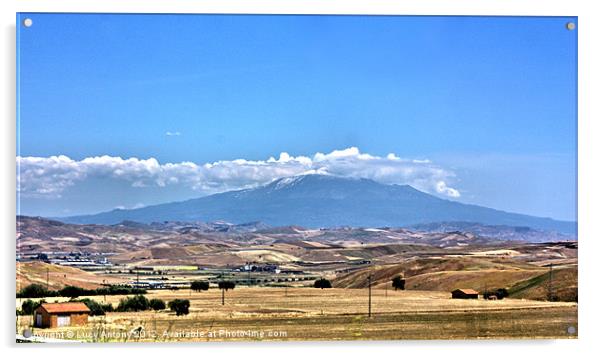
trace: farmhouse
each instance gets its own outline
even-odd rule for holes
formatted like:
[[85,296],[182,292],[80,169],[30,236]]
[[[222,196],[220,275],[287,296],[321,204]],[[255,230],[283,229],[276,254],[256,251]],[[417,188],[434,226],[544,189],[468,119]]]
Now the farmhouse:
[[65,303],[42,303],[35,311],[34,316],[35,326],[38,327],[49,328],[69,326],[78,326],[87,324],[90,311],[86,304],[79,302],[67,302]]
[[478,292],[472,289],[457,289],[451,292],[452,295],[452,299],[478,299]]

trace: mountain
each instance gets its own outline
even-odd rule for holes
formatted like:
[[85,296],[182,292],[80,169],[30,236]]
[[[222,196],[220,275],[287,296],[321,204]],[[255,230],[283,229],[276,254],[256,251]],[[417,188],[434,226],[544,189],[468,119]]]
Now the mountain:
[[454,221],[456,222],[443,222],[420,224],[409,226],[408,228],[414,231],[430,233],[450,233],[455,232],[468,233],[472,233],[482,237],[500,240],[511,240],[535,242],[562,241],[575,240],[576,236],[555,231],[534,229],[527,226],[488,225],[470,222]]
[[445,221],[466,221],[489,225],[523,226],[543,230],[548,230],[575,235],[577,226],[575,222],[562,221],[513,213],[442,199],[417,190],[408,185],[386,185],[367,179],[350,179],[317,174],[283,178],[256,188],[226,192],[180,202],[175,202],[128,210],[120,209],[97,214],[59,218],[63,222],[82,224],[116,224],[128,220],[143,223],[166,221],[226,221],[237,224],[253,221],[260,221],[272,226],[298,225],[308,227],[361,226],[367,227],[390,226],[405,226]]
[[268,229],[271,227],[270,226],[261,222],[251,222],[240,224],[234,224],[222,221],[209,222],[209,223],[195,221],[191,222],[173,221],[153,222],[149,224],[129,220],[125,220],[117,224],[111,225],[114,227],[120,227],[143,230],[150,231],[170,231],[182,233],[189,233],[196,232],[200,233],[207,232],[217,232],[240,233],[253,232]]

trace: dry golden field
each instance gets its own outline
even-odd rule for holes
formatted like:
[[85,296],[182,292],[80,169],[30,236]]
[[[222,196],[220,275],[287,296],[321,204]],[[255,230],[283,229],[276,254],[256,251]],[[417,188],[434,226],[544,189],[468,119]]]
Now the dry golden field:
[[117,284],[125,282],[125,279],[112,276],[105,276],[87,272],[77,268],[56,265],[40,262],[34,262],[22,263],[16,262],[16,287],[17,291],[31,284],[38,284],[46,286],[47,277],[49,289],[58,290],[68,285],[91,289],[100,288],[105,283]]
[[[368,289],[339,289],[240,287],[226,292],[225,306],[221,306],[221,291],[217,289],[197,293],[186,290],[174,291],[162,290],[148,292],[147,298],[160,298],[167,302],[178,297],[191,300],[190,315],[177,317],[172,311],[125,313],[109,313],[105,316],[91,317],[87,327],[50,329],[34,329],[35,334],[49,337],[104,342],[171,341],[332,340],[437,339],[496,338],[573,338],[578,334],[567,332],[571,326],[577,331],[577,303],[549,302],[514,299],[496,301],[476,300],[451,300],[448,292],[372,290],[372,317],[368,318]],[[30,327],[31,317],[18,317],[18,333]],[[107,296],[106,300],[115,306],[123,296]],[[66,298],[46,298],[47,302]],[[95,300],[104,301],[104,297],[96,295]],[[17,307],[23,301],[17,298]]]

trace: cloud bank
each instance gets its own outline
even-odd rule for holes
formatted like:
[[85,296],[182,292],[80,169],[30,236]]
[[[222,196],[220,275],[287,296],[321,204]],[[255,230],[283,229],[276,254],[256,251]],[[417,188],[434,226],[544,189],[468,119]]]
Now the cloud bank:
[[180,185],[205,194],[209,194],[236,189],[249,188],[268,183],[279,178],[313,173],[355,178],[366,178],[387,184],[408,184],[420,190],[457,199],[461,193],[456,189],[449,186],[455,177],[454,173],[425,160],[403,159],[391,153],[384,157],[362,153],[356,146],[341,150],[336,150],[326,154],[318,152],[311,157],[303,156],[292,156],[285,152],[281,153],[278,158],[271,157],[266,160],[255,161],[242,159],[209,163],[201,165],[191,162],[169,163],[160,164],[155,158],[143,159],[106,156],[90,157],[77,161],[66,156],[36,157],[17,157],[17,190],[23,196],[34,197],[58,198],[68,188],[87,179],[108,179],[128,182],[133,187],[164,187],[172,185]]

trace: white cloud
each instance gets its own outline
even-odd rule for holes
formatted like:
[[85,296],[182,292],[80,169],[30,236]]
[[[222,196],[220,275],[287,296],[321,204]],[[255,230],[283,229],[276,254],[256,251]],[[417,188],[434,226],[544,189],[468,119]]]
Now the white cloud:
[[39,157],[17,157],[18,170],[17,181],[19,191],[22,195],[54,198],[59,197],[66,189],[89,178],[115,180],[128,182],[132,187],[153,187],[182,186],[207,194],[236,189],[248,188],[267,183],[279,178],[303,174],[328,174],[345,177],[372,179],[385,184],[408,184],[420,190],[455,198],[461,196],[458,190],[448,186],[455,176],[452,172],[437,166],[428,160],[403,159],[392,153],[382,157],[360,152],[358,148],[353,147],[341,150],[336,150],[326,154],[318,152],[311,157],[303,156],[293,156],[283,151],[278,158],[271,157],[266,160],[253,161],[244,159],[206,163],[201,165],[191,162],[169,163],[160,164],[155,158],[144,159],[134,158],[126,159],[108,156],[90,157],[77,161],[65,156]]
[[453,188],[448,187],[446,183],[444,181],[441,181],[437,182],[436,187],[437,192],[451,197],[456,197],[454,198],[460,197],[460,195],[459,191]]
[[146,206],[146,205],[141,203],[137,203],[133,205],[129,207],[129,208],[123,205],[118,205],[113,208],[113,209],[118,210],[135,209],[142,208]]
[[170,131],[168,131],[164,134],[167,136],[179,136],[182,134],[178,131],[172,132]]

